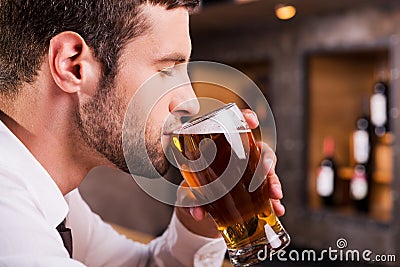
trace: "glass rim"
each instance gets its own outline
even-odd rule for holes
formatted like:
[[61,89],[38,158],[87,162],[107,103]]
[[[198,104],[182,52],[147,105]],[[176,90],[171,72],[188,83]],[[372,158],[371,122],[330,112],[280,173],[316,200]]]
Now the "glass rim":
[[220,107],[201,116],[197,117],[195,117],[186,122],[180,127],[174,130],[173,133],[176,133],[178,130],[179,132],[181,131],[189,128],[213,117],[225,110],[226,110],[234,106],[237,106],[236,103],[229,103]]

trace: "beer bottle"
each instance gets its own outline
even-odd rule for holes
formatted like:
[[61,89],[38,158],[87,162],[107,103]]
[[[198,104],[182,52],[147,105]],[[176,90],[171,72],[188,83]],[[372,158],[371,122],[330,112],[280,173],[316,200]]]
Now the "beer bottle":
[[324,138],[323,145],[323,159],[322,159],[318,170],[316,191],[322,200],[323,205],[326,207],[331,207],[335,205],[335,201],[334,198],[336,186],[337,176],[337,172],[336,165],[334,161],[334,156],[335,146],[334,139],[329,136]]
[[364,114],[357,119],[356,125],[356,129],[353,133],[353,155],[355,164],[352,178],[350,182],[350,189],[351,197],[357,210],[364,212],[368,212],[369,208],[369,203],[370,187],[373,169],[371,153],[372,147],[370,129],[370,122],[367,116]]
[[374,83],[373,93],[370,99],[370,110],[371,120],[373,127],[374,133],[378,138],[384,136],[389,130],[389,88],[385,71],[383,66],[380,66],[377,72],[375,85]]

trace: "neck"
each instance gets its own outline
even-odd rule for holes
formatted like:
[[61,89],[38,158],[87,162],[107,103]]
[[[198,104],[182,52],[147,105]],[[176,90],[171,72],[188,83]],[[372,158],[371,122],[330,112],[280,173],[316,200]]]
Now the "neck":
[[5,101],[0,101],[0,119],[27,148],[40,163],[48,172],[64,195],[78,187],[81,182],[92,168],[98,165],[109,164],[106,160],[91,149],[89,149],[81,137],[74,118],[74,108],[71,101],[68,100],[68,96],[61,96],[48,98],[41,94],[40,90],[35,90],[35,97],[29,96],[29,90],[25,90],[28,94],[20,95],[7,105],[3,105]]

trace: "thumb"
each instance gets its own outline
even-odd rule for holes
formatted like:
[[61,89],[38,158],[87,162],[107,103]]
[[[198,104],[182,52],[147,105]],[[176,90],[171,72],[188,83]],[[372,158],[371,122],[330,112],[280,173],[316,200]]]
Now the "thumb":
[[187,207],[192,208],[198,206],[198,202],[194,194],[186,182],[187,181],[182,181],[177,191],[177,198],[175,204],[175,206],[180,207]]
[[200,221],[206,216],[205,212],[202,208],[198,207],[198,203],[194,194],[191,190],[187,183],[184,180],[180,185],[177,192],[177,200],[175,204],[176,207],[184,207],[189,209],[186,209],[190,214],[196,221]]

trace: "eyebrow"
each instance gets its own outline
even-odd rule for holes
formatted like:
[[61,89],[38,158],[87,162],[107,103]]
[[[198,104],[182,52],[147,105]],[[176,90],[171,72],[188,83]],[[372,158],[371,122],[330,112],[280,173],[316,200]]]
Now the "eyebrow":
[[190,60],[190,58],[186,58],[186,56],[180,53],[172,53],[174,54],[169,54],[161,57],[161,58],[155,60],[156,63],[175,62],[182,63],[186,62]]

